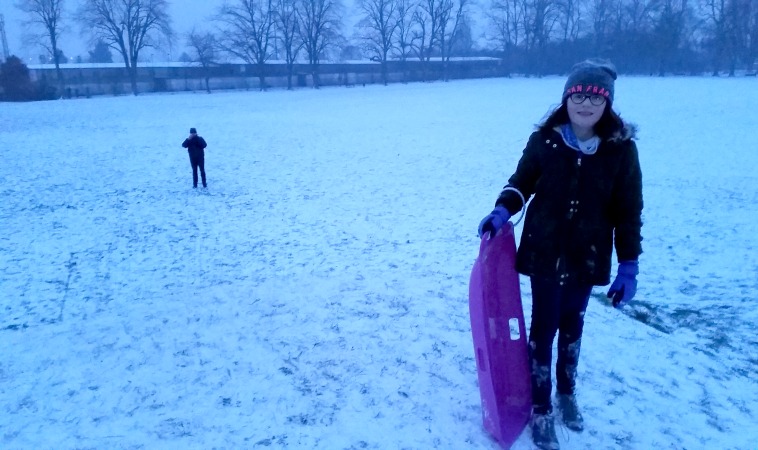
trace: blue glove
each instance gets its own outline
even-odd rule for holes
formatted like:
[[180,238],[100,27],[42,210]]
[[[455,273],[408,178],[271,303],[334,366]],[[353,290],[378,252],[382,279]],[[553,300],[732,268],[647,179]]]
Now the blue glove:
[[612,305],[618,309],[633,299],[636,293],[637,287],[637,282],[636,277],[639,272],[639,262],[635,260],[633,261],[623,261],[619,262],[617,275],[610,288],[607,294],[607,298],[612,298]]
[[501,206],[496,206],[494,210],[481,221],[478,228],[478,234],[480,238],[486,233],[489,232],[491,237],[495,235],[508,221],[510,219],[511,215],[505,207]]

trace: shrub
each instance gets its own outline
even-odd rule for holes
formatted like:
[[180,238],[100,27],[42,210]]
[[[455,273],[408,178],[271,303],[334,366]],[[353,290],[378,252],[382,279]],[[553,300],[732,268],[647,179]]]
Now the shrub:
[[28,101],[37,99],[37,91],[31,80],[28,68],[17,56],[10,56],[4,63],[0,64],[0,85],[3,89],[3,99],[7,101]]

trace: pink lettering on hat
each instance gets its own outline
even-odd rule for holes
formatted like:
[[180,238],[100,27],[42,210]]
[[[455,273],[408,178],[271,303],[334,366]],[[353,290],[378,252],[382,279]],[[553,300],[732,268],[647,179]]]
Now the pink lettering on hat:
[[607,98],[610,96],[610,92],[606,89],[602,87],[598,86],[588,85],[583,85],[579,84],[571,87],[566,90],[566,94],[580,93],[591,94],[595,94],[602,95]]

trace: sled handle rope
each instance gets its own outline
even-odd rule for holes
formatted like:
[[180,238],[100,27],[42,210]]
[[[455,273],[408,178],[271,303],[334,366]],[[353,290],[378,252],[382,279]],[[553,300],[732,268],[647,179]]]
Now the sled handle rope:
[[522,193],[517,189],[511,186],[507,186],[503,188],[502,192],[508,191],[512,191],[516,193],[520,198],[522,202],[522,206],[521,213],[518,219],[513,225],[514,227],[519,224],[524,217],[526,208],[526,202],[524,197]]

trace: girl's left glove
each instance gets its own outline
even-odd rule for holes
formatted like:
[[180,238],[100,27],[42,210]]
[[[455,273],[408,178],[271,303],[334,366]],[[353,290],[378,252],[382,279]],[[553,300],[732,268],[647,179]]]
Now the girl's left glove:
[[637,287],[637,282],[636,277],[639,272],[639,262],[635,260],[633,261],[623,261],[619,262],[617,275],[610,288],[607,294],[607,298],[612,298],[612,305],[617,308],[623,307],[627,303],[632,300],[636,293]]

